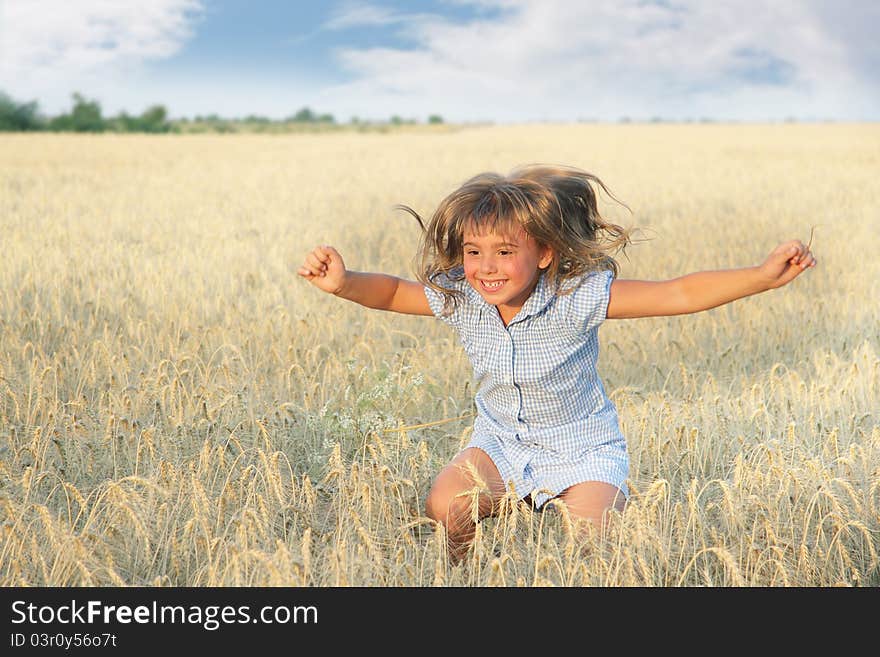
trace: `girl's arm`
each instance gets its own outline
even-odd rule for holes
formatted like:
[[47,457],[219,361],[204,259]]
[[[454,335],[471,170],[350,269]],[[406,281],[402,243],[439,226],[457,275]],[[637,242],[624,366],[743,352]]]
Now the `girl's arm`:
[[341,256],[333,246],[318,246],[309,253],[297,273],[321,290],[355,302],[370,308],[417,315],[432,315],[423,286],[417,282],[379,273],[348,271]]
[[799,239],[779,244],[761,265],[739,269],[697,272],[667,281],[614,280],[611,284],[610,297],[607,313],[609,319],[689,314],[713,308],[741,298],[785,285],[807,269],[814,266],[816,261],[810,250]]

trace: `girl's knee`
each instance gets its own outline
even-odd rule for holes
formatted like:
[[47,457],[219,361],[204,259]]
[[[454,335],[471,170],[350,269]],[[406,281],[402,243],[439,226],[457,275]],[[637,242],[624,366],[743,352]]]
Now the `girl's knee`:
[[446,486],[440,477],[438,477],[428,494],[425,504],[426,515],[436,521],[446,523],[450,510],[450,506],[454,498],[455,491]]
[[589,521],[598,528],[605,527],[613,511],[623,512],[626,504],[626,497],[620,489],[610,484],[596,481],[590,481],[572,486],[560,495],[560,499],[565,505],[569,513],[578,518]]
[[439,494],[434,488],[429,493],[425,502],[425,512],[428,517],[436,521],[445,523],[448,511],[448,502],[443,495]]
[[425,505],[426,515],[433,520],[440,522],[448,526],[457,526],[463,520],[471,519],[474,513],[474,502],[471,495],[451,494],[446,491],[434,488],[429,493]]

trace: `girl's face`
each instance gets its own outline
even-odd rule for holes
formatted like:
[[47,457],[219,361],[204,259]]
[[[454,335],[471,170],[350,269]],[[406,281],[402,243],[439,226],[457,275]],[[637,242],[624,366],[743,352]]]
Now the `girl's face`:
[[486,232],[476,233],[469,230],[463,234],[463,264],[466,280],[489,304],[497,306],[506,323],[518,312],[536,287],[540,271],[551,263],[553,254],[551,248],[542,248],[521,228],[517,227],[508,232]]

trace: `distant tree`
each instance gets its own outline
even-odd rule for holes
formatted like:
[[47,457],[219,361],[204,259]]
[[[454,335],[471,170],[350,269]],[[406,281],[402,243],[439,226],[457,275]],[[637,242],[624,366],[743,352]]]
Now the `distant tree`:
[[104,122],[102,116],[100,104],[94,100],[88,100],[79,94],[73,94],[74,106],[71,113],[72,125],[73,129],[77,131],[90,132],[99,132],[104,130]]
[[42,122],[38,114],[38,105],[36,101],[28,103],[18,103],[5,93],[0,92],[0,131],[26,131],[39,130],[42,126]]
[[328,113],[318,114],[308,107],[303,107],[294,114],[286,119],[286,122],[303,123],[335,123],[335,119],[333,115]]
[[161,133],[168,132],[171,126],[168,120],[167,111],[163,105],[153,105],[145,110],[138,119],[138,130],[143,132],[152,133]]
[[167,118],[167,110],[162,105],[153,105],[138,116],[132,116],[123,111],[115,117],[104,121],[105,129],[120,132],[141,132],[154,133],[169,132],[172,128],[171,122]]
[[393,125],[401,125],[405,122],[404,121],[401,117],[397,115],[393,115],[390,119],[390,123]]
[[435,114],[433,114],[428,117],[428,123],[431,124],[443,124],[444,122],[442,116]]
[[50,129],[62,131],[89,132],[102,132],[106,126],[101,114],[101,108],[97,101],[89,101],[78,93],[73,93],[74,105],[70,114],[62,114],[52,119],[49,124]]
[[60,114],[50,119],[48,126],[49,129],[55,131],[72,131],[72,122],[70,114]]
[[307,107],[303,107],[293,115],[290,119],[291,121],[296,122],[308,123],[315,122],[316,116],[312,110]]
[[118,132],[132,132],[137,130],[137,118],[129,115],[124,111],[114,117],[105,121],[105,127],[106,129]]

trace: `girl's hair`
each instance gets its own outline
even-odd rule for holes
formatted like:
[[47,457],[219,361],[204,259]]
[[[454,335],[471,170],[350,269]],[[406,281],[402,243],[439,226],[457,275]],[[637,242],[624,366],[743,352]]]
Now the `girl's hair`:
[[515,169],[506,176],[488,172],[474,176],[442,200],[426,226],[419,215],[410,207],[403,205],[396,206],[413,215],[423,229],[416,274],[419,280],[444,295],[446,312],[451,312],[461,292],[440,285],[438,275],[443,274],[450,280],[463,281],[463,237],[465,232],[506,231],[520,227],[542,248],[551,247],[554,256],[546,271],[547,282],[561,295],[574,289],[564,284],[590,271],[611,270],[616,277],[620,268],[611,255],[631,243],[630,231],[603,219],[598,210],[594,184],[624,207],[629,208],[615,197],[598,177],[574,167],[555,165],[529,165]]

